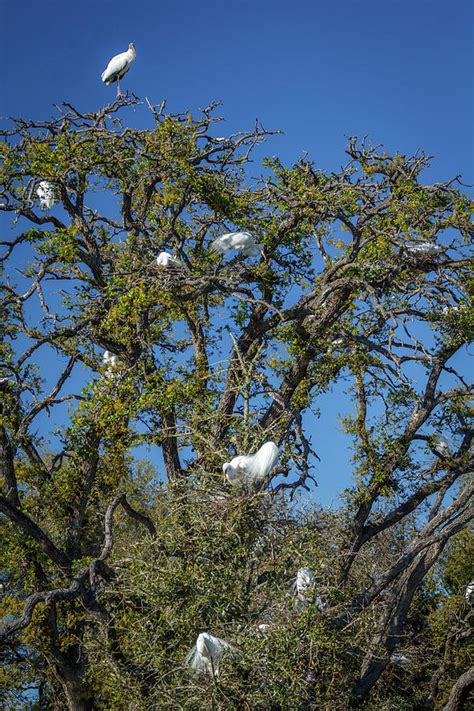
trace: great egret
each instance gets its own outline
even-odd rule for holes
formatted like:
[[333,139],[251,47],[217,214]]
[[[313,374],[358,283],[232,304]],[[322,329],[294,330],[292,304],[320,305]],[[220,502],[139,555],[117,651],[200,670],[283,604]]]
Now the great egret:
[[390,657],[390,661],[395,664],[397,664],[403,667],[407,667],[411,666],[411,661],[409,658],[404,655],[400,653],[393,653]]
[[474,592],[474,580],[470,582],[466,588],[465,593],[465,598],[468,603],[470,603],[472,595]]
[[236,485],[244,485],[249,488],[257,488],[263,484],[277,463],[279,452],[277,445],[270,441],[263,444],[256,454],[247,456],[241,455],[236,457],[229,462],[223,463],[223,471],[225,476],[230,483]]
[[443,457],[448,457],[450,453],[449,444],[445,438],[438,435],[433,436],[433,442],[434,448],[435,453]]
[[208,673],[215,676],[219,676],[219,668],[221,660],[226,652],[231,652],[235,649],[228,642],[204,632],[199,634],[195,644],[186,657],[185,664],[195,671],[201,673]]
[[36,193],[39,199],[40,210],[49,210],[54,206],[55,202],[55,193],[53,185],[47,181],[41,181],[36,189]]
[[103,354],[103,364],[109,366],[105,372],[106,377],[110,377],[114,375],[114,370],[118,367],[119,363],[119,359],[117,355],[110,352],[107,349]]
[[106,85],[110,85],[116,81],[118,86],[117,97],[122,97],[126,96],[120,91],[120,81],[129,69],[136,56],[136,51],[134,43],[130,43],[127,51],[114,56],[109,62],[106,68],[102,73],[101,78]]
[[119,361],[118,356],[106,350],[103,354],[103,363],[112,367],[116,367],[117,366]]
[[424,241],[420,243],[408,243],[406,246],[406,251],[412,255],[427,256],[434,256],[442,252],[443,252],[443,247],[439,245]]
[[159,253],[158,257],[156,258],[156,262],[157,266],[163,267],[174,266],[182,266],[181,262],[175,257],[165,251]]
[[243,231],[241,232],[235,232],[227,233],[215,239],[211,244],[211,249],[220,254],[221,254],[231,249],[240,250],[244,256],[257,256],[261,252],[261,247],[255,243],[253,236],[248,232]]
[[314,571],[308,567],[303,567],[298,570],[294,586],[294,590],[298,599],[306,601],[312,600],[316,581]]

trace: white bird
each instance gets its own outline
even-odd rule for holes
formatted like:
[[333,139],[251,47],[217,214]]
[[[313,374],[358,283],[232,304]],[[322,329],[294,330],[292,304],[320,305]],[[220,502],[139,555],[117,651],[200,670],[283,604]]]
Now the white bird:
[[298,570],[295,582],[293,585],[293,589],[297,599],[297,607],[305,607],[308,603],[313,601],[315,585],[316,581],[314,571],[308,567],[303,567]]
[[390,661],[393,663],[401,665],[399,666],[407,667],[411,666],[411,661],[409,658],[402,654],[398,653],[393,653],[390,657]]
[[102,80],[107,86],[117,81],[118,88],[117,97],[122,97],[126,96],[120,91],[120,81],[127,72],[136,56],[136,51],[134,43],[130,43],[127,51],[114,56],[109,62],[106,69],[102,72],[101,77]]
[[54,186],[50,182],[46,181],[41,181],[36,189],[36,193],[39,199],[40,209],[43,210],[47,210],[52,209],[55,203],[55,193]]
[[263,444],[256,454],[246,456],[242,455],[236,457],[229,462],[223,463],[223,471],[226,478],[231,484],[240,485],[245,485],[251,488],[257,488],[263,484],[275,466],[279,456],[279,450],[277,446],[274,442],[269,441]]
[[103,363],[112,367],[116,367],[117,366],[119,361],[118,356],[106,350],[103,355]]
[[417,255],[435,256],[436,255],[443,251],[443,247],[439,245],[424,241],[420,243],[410,243],[406,245],[406,249],[410,254]]
[[227,233],[215,239],[211,244],[211,249],[219,254],[222,254],[228,250],[233,249],[241,251],[244,256],[256,256],[260,254],[261,248],[255,241],[252,235],[248,232],[242,232],[235,232]]
[[106,350],[103,355],[103,364],[109,366],[105,372],[106,377],[111,377],[114,375],[114,371],[119,365],[119,360],[118,356]]
[[195,671],[201,673],[208,673],[215,676],[219,676],[219,665],[225,653],[234,651],[234,648],[228,642],[204,632],[199,634],[195,644],[186,657],[185,664]]
[[156,262],[157,266],[163,267],[174,266],[182,266],[180,260],[165,251],[159,253],[158,257],[156,258]]
[[435,453],[443,457],[448,457],[450,453],[449,444],[445,438],[438,435],[435,435],[433,438],[434,449]]
[[468,603],[470,602],[472,594],[474,593],[474,580],[470,582],[466,588],[465,593],[465,598]]

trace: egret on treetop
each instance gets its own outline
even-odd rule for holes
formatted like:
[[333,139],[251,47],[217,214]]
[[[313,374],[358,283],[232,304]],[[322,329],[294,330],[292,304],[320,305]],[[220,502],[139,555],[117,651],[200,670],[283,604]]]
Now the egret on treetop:
[[263,444],[256,454],[247,456],[241,455],[236,457],[229,462],[223,463],[223,471],[225,476],[230,483],[237,485],[244,485],[249,488],[257,488],[263,484],[275,466],[277,462],[279,454],[279,450],[276,444],[270,441]]
[[208,673],[218,677],[219,673],[219,665],[225,653],[235,649],[228,642],[204,632],[199,634],[195,644],[186,657],[185,664],[195,671],[201,673]]
[[41,181],[36,189],[36,193],[39,199],[40,207],[41,210],[49,210],[54,206],[55,202],[55,193],[53,185],[47,181]]
[[122,97],[126,96],[120,91],[120,81],[127,72],[136,56],[136,52],[134,43],[130,43],[127,51],[114,56],[109,62],[106,69],[102,72],[101,79],[107,86],[117,81],[118,88],[117,93],[117,97]]
[[235,232],[227,233],[215,239],[211,244],[211,249],[220,254],[231,249],[240,250],[244,256],[257,256],[261,250],[260,246],[256,244],[252,235],[248,232],[243,231],[241,232]]

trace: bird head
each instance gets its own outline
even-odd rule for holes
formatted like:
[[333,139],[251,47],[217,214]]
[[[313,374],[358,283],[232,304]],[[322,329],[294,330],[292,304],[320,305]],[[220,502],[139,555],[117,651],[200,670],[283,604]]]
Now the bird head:
[[130,44],[129,42],[129,48],[128,46],[129,51],[131,51],[135,56],[136,54],[136,50],[135,45],[132,41]]
[[206,633],[200,633],[197,638],[196,643],[196,649],[202,656],[206,657],[210,656],[210,644],[209,635]]

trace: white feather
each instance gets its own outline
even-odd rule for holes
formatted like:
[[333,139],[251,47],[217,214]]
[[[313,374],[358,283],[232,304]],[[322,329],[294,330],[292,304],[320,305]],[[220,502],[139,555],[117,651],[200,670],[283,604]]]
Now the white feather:
[[219,638],[206,633],[201,633],[198,636],[195,644],[186,657],[185,664],[198,673],[207,673],[219,676],[219,665],[225,653],[233,651],[234,648],[227,642]]
[[315,575],[312,569],[308,567],[303,567],[298,570],[295,585],[297,595],[301,598],[306,598],[313,593],[315,585]]
[[174,257],[167,252],[163,250],[156,259],[157,266],[165,267],[172,266],[182,266],[180,260]]
[[247,456],[242,455],[236,457],[229,463],[224,463],[223,468],[224,475],[230,483],[237,485],[244,485],[252,487],[256,487],[264,482],[275,466],[277,462],[279,454],[279,450],[275,443],[270,441],[263,444],[256,454]]
[[399,664],[400,666],[407,667],[411,665],[411,662],[409,658],[404,655],[400,653],[393,653],[390,658],[391,663]]
[[471,597],[474,592],[474,580],[470,582],[466,588],[465,593],[465,598],[469,603],[470,601]]
[[231,249],[239,250],[246,256],[256,256],[261,252],[261,247],[255,243],[253,236],[247,232],[230,232],[232,233],[227,233],[215,239],[211,244],[211,249],[220,254],[222,254]]
[[420,255],[433,256],[438,254],[443,251],[443,248],[439,245],[424,241],[420,243],[410,243],[406,245],[406,250],[411,254],[416,255]]
[[109,62],[106,68],[101,74],[101,78],[104,83],[108,85],[122,78],[127,72],[136,56],[136,52],[134,44],[130,43],[127,51],[114,56]]
[[438,435],[433,436],[434,442],[434,451],[439,455],[443,457],[448,457],[450,453],[449,443],[445,438]]
[[36,189],[36,193],[39,199],[40,207],[41,210],[49,210],[54,206],[55,202],[55,191],[53,185],[47,181],[41,181]]
[[103,360],[104,364],[111,366],[113,368],[118,366],[119,362],[118,356],[106,350],[103,355]]

